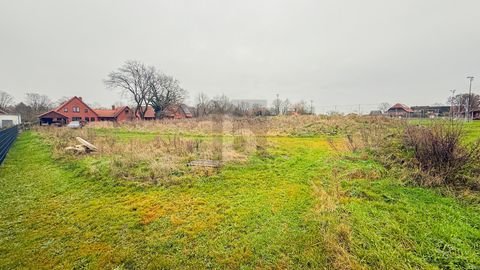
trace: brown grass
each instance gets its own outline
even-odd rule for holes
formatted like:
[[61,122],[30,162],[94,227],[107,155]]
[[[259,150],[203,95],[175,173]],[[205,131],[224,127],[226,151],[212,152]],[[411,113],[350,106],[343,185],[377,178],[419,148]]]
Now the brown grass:
[[97,128],[108,128],[118,127],[124,130],[158,132],[176,134],[181,134],[224,135],[233,135],[247,131],[258,136],[291,136],[334,135],[352,133],[365,128],[371,129],[375,125],[383,126],[388,125],[392,126],[397,124],[402,121],[395,119],[382,117],[352,116],[320,116],[302,115],[300,116],[286,116],[264,117],[251,118],[220,116],[214,116],[203,118],[180,119],[174,120],[136,121],[128,122],[120,124],[115,124],[111,122],[101,122],[91,123],[91,125]]
[[412,153],[413,157],[411,162],[417,170],[417,175],[416,179],[421,185],[430,186],[441,186],[445,185],[458,186],[464,186],[468,185],[479,186],[480,180],[478,176],[480,165],[480,141],[468,146],[463,144],[463,140],[464,134],[461,126],[453,123],[438,123],[430,126],[410,126],[405,129],[403,144],[406,149]]
[[[187,163],[193,160],[203,159],[210,160],[218,160],[224,163],[243,162],[257,150],[258,139],[244,132],[238,134],[233,138],[213,137],[188,137],[180,135],[163,135],[145,136],[139,135],[132,138],[124,138],[115,135],[115,131],[113,127],[106,132],[100,132],[96,127],[87,127],[77,130],[65,128],[41,127],[36,129],[53,147],[53,153],[56,158],[72,158],[89,162],[85,169],[85,173],[94,177],[104,176],[106,171],[112,178],[157,184],[173,184],[179,182],[186,181],[190,178],[214,174],[217,169],[197,167],[188,167]],[[76,155],[65,150],[66,147],[78,144],[75,137],[82,137],[96,146],[99,151],[86,155]]]

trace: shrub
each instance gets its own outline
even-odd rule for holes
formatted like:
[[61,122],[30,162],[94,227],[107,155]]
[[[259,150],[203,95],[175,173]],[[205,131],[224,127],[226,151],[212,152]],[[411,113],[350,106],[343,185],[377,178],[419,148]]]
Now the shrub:
[[430,186],[451,185],[457,186],[462,185],[469,185],[478,188],[479,181],[478,176],[480,160],[480,143],[478,142],[472,145],[463,145],[464,134],[461,126],[454,123],[437,123],[429,126],[408,126],[405,130],[403,140],[403,145],[412,158],[413,164],[416,169],[416,175],[415,180],[422,185]]

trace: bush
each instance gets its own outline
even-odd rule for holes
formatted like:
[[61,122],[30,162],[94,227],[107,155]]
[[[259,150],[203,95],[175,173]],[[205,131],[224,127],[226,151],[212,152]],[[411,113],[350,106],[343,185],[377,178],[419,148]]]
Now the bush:
[[408,126],[405,130],[403,140],[403,145],[411,156],[413,161],[413,165],[416,169],[416,175],[415,179],[419,184],[429,186],[435,186],[448,185],[459,186],[468,185],[472,187],[478,188],[480,183],[478,176],[480,164],[480,143],[478,142],[472,145],[463,145],[464,134],[461,126],[454,123],[437,123],[430,126]]

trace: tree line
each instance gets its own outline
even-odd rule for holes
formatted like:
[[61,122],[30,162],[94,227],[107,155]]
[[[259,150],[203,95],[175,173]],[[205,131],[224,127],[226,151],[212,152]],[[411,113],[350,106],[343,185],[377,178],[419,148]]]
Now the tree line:
[[[132,103],[136,113],[143,120],[150,105],[154,109],[156,118],[162,118],[162,114],[168,106],[184,102],[188,92],[180,86],[180,82],[173,77],[160,72],[153,66],[149,66],[137,61],[126,61],[120,68],[108,74],[104,82],[108,88],[120,90],[124,96],[128,98]],[[224,94],[210,99],[205,93],[201,93],[196,97],[194,107],[191,108],[194,115],[198,117],[202,117],[214,114],[226,114],[236,116],[280,115],[284,115],[294,111],[297,114],[309,114],[313,113],[313,107],[306,102],[302,101],[295,103],[291,103],[288,99],[280,100],[278,96],[273,103],[273,107],[261,106],[244,101],[234,102]]]
[[452,106],[452,113],[456,114],[466,112],[467,110],[471,112],[473,110],[479,110],[480,108],[480,95],[472,93],[471,95],[467,93],[462,93],[448,98],[448,105]]
[[52,101],[48,96],[37,93],[27,93],[23,101],[16,103],[12,95],[4,91],[0,91],[0,109],[6,112],[10,112],[20,114],[24,122],[33,122],[38,120],[37,117],[39,115],[50,110],[56,106],[62,103],[65,99],[65,97],[55,102]]
[[274,99],[270,107],[265,104],[255,103],[255,101],[243,100],[237,100],[233,101],[223,94],[209,99],[208,95],[202,92],[196,96],[195,100],[194,113],[197,117],[204,117],[213,114],[223,114],[235,116],[273,116],[277,115],[300,114],[304,115],[306,114],[314,114],[314,109],[311,102],[309,104],[304,100],[294,103],[290,102],[288,98],[283,100],[277,95],[276,99]]

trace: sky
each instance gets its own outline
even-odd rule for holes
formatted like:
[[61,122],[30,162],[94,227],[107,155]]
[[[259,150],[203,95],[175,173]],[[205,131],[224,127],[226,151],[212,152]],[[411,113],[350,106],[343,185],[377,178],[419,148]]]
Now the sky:
[[474,93],[480,88],[480,0],[359,0],[306,1],[300,0],[238,1],[218,0],[166,1],[84,0],[72,1],[62,0],[22,1],[0,0],[0,90],[11,94],[20,102],[28,91],[46,94],[54,100],[75,95],[83,97],[87,102],[107,106],[124,99],[118,90],[107,89],[103,82],[107,75],[128,60],[138,60],[178,79],[189,94],[188,103],[193,104],[197,94],[203,92],[212,97],[223,94],[233,99],[265,99],[271,102],[278,95],[293,102],[301,100],[312,101],[318,112],[335,109],[356,110],[361,103],[361,111],[373,109],[380,103],[404,103],[411,106],[445,103],[453,88],[462,93],[468,90],[467,76],[478,76],[478,80],[473,82]]

